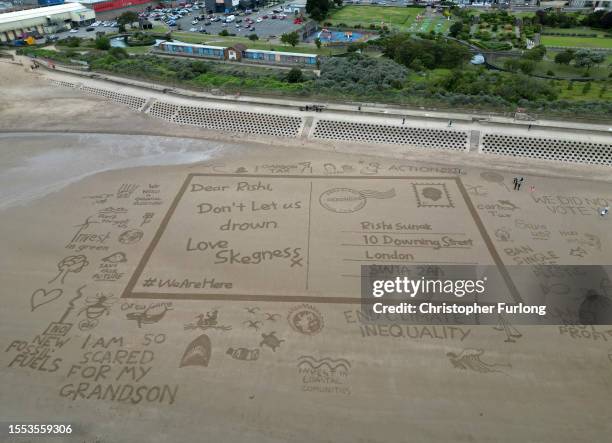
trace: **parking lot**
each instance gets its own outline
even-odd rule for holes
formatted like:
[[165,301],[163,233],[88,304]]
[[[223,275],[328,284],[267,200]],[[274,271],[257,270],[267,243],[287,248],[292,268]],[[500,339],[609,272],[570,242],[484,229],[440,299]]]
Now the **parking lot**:
[[91,26],[76,28],[69,31],[59,32],[55,34],[59,39],[63,39],[70,36],[82,38],[95,38],[97,32],[103,32],[107,34],[114,33],[118,33],[118,27],[114,27],[108,26],[109,27],[101,26],[93,27],[92,31],[86,31],[92,27]]
[[[255,33],[260,38],[279,37],[283,34],[297,30],[302,23],[295,23],[295,15],[290,11],[284,11],[284,5],[280,4],[248,12],[236,12],[229,15],[216,13],[211,16],[201,9],[190,11],[182,17],[175,20],[177,26],[170,26],[170,29],[198,33],[205,33],[213,35],[217,35],[225,29],[229,34],[245,37]],[[234,17],[230,23],[225,23],[226,17]],[[159,24],[163,20],[153,20],[153,24]]]

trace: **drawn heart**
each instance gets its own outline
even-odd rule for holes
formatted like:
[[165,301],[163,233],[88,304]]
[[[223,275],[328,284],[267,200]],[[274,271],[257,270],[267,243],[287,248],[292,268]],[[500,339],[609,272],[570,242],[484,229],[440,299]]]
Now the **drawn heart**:
[[34,291],[31,297],[31,310],[33,311],[39,307],[43,305],[51,302],[60,297],[63,293],[63,289],[55,289],[48,291],[42,288],[41,288]]

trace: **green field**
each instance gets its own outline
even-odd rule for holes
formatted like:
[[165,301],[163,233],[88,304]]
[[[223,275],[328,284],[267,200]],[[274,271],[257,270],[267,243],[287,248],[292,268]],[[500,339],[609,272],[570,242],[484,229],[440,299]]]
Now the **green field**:
[[545,33],[573,34],[583,34],[596,35],[599,37],[606,35],[602,30],[586,27],[561,28],[545,27],[542,32]]
[[[573,64],[567,65],[554,63],[554,56],[559,51],[548,51],[545,59],[536,63],[534,73],[536,75],[548,75],[549,71],[552,71],[555,77],[570,79],[573,78],[582,78],[585,73],[585,68],[581,67],[577,67]],[[603,80],[607,79],[610,71],[607,65],[612,61],[612,55],[610,55],[604,63],[590,69],[588,75],[593,78]],[[500,57],[495,60],[495,64],[498,66],[503,66],[505,61],[509,59],[509,57]]]
[[133,55],[138,55],[145,54],[149,52],[151,48],[151,46],[134,46],[132,47],[128,47],[124,49],[130,54]]
[[559,99],[578,101],[597,100],[602,100],[607,101],[612,100],[612,88],[606,88],[602,94],[605,83],[601,82],[591,82],[591,90],[583,93],[584,83],[580,82],[574,82],[571,90],[568,89],[569,82],[564,81],[560,83],[561,89]]
[[394,30],[406,32],[429,32],[433,30],[437,32],[446,32],[451,22],[439,14],[435,14],[430,17],[424,17],[418,22],[416,18],[418,14],[425,15],[425,8],[410,8],[375,6],[344,6],[344,7],[332,13],[326,21],[332,23],[335,27],[343,23],[348,27],[356,27],[358,24],[367,29],[371,24],[379,26],[385,25]]
[[551,36],[543,35],[541,38],[541,43],[546,46],[581,48],[607,48],[612,49],[612,38],[582,37],[577,37]]

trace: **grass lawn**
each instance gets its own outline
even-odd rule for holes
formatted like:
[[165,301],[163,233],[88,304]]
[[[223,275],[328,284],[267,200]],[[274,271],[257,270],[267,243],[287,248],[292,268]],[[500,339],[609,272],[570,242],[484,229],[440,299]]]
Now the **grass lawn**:
[[128,47],[124,48],[129,54],[134,55],[140,55],[148,53],[151,48],[151,46],[135,46],[133,47]]
[[215,35],[200,34],[185,32],[172,32],[172,38],[181,41],[189,43],[204,44],[216,46],[231,46],[237,43],[241,43],[251,49],[273,50],[283,52],[307,53],[310,54],[329,55],[333,53],[345,52],[343,49],[333,49],[322,47],[319,49],[313,44],[309,44],[301,43],[294,47],[290,45],[286,45],[281,43],[276,43],[257,40],[252,41],[244,37],[221,36]]
[[163,24],[156,24],[149,30],[147,30],[147,32],[154,33],[162,33],[162,34],[167,32],[170,30],[169,27]]
[[[552,61],[543,60],[543,61],[537,63],[535,73],[538,74],[545,74],[551,69],[558,77],[579,78],[585,73],[585,68],[578,68],[572,65],[563,65],[557,64]],[[589,72],[589,76],[595,78],[607,78],[609,71],[609,69],[602,64],[598,67],[591,68]]]
[[600,30],[587,27],[562,28],[545,27],[544,26],[543,33],[551,32],[549,33],[570,34],[583,34],[596,35],[600,38],[606,34]]
[[582,37],[546,36],[548,35],[543,35],[540,42],[545,46],[565,47],[582,48],[608,48],[612,49],[612,38]]
[[601,91],[604,86],[604,82],[591,82],[591,89],[587,93],[583,93],[584,82],[574,82],[571,90],[567,89],[569,82],[562,82],[559,99],[574,100],[602,100],[607,101],[612,100],[612,87],[609,86],[602,96]]
[[371,24],[380,25],[383,23],[393,29],[407,32],[411,26],[415,21],[416,16],[425,12],[425,8],[408,8],[380,6],[354,6],[350,5],[333,12],[326,21],[329,21],[336,25],[343,23],[350,27],[357,25],[362,25],[365,29]]

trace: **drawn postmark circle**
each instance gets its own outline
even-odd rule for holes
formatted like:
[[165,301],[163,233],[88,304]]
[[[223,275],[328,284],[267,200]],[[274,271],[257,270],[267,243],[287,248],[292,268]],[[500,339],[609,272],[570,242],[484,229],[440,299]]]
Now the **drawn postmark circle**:
[[323,317],[319,310],[310,304],[303,304],[290,309],[287,319],[289,324],[294,331],[307,335],[314,335],[320,333],[324,326]]
[[352,213],[358,211],[364,207],[367,200],[360,192],[349,188],[333,188],[322,193],[319,199],[320,204],[327,210],[338,213]]

